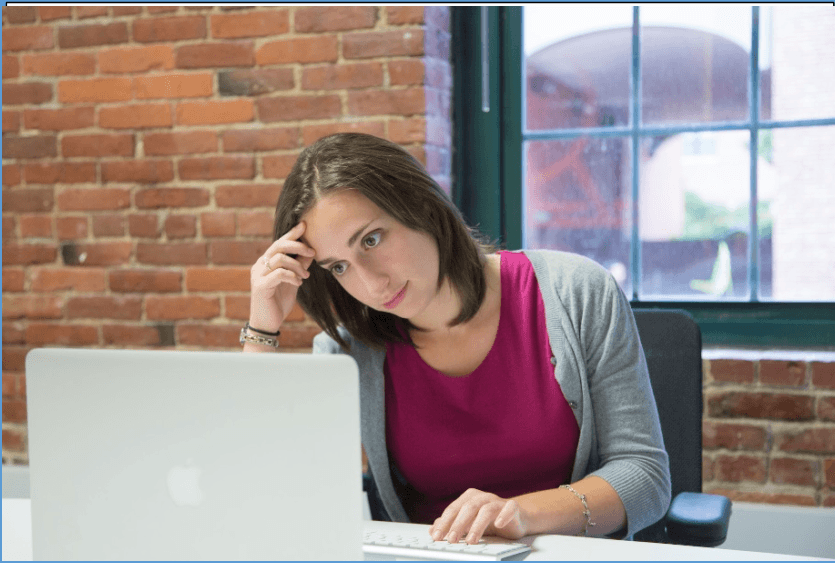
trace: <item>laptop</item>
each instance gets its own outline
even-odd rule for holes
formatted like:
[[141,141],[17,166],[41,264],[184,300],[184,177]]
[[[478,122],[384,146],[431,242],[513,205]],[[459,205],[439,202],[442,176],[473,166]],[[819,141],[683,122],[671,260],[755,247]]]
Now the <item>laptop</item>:
[[362,560],[362,501],[359,397],[357,365],[345,355],[261,354],[219,352],[53,349],[33,349],[26,358],[33,553],[35,560],[254,560],[298,559]]

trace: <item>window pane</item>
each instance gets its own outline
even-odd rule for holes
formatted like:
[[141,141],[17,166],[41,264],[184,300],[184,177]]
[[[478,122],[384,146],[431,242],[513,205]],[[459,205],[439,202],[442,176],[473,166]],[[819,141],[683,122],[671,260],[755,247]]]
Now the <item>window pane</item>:
[[629,123],[632,6],[611,6],[600,7],[588,5],[528,6],[523,11],[526,84],[526,126],[528,130],[625,125]]
[[761,81],[763,90],[761,115],[764,119],[785,120],[835,117],[835,64],[833,64],[832,37],[835,30],[835,11],[831,5],[793,5],[761,8],[761,18],[760,47],[763,60]]
[[686,133],[665,137],[646,138],[642,141],[639,198],[639,231],[642,249],[641,299],[669,298],[718,300],[748,298],[748,267],[747,252],[749,224],[750,177],[749,131],[713,132]]
[[835,159],[832,155],[832,149],[835,145],[835,126],[779,129],[763,132],[760,138],[760,153],[768,159],[771,173],[760,179],[759,186],[766,191],[770,182],[773,186],[771,197],[760,198],[771,205],[760,206],[758,222],[771,225],[773,254],[770,272],[762,268],[761,276],[772,278],[772,292],[762,291],[763,297],[781,301],[803,300],[814,301],[835,301],[835,190],[832,180],[835,176]]
[[534,141],[525,143],[524,234],[524,247],[553,249],[580,253],[595,260],[611,271],[627,294],[631,292],[629,243],[630,239],[629,203],[631,191],[630,142],[627,138],[595,138],[584,137],[565,141]]
[[676,4],[666,6],[648,5],[641,8],[642,121],[647,124],[665,124],[748,119],[749,114],[748,91],[752,12],[750,7],[729,5],[711,6],[704,5],[690,6]]

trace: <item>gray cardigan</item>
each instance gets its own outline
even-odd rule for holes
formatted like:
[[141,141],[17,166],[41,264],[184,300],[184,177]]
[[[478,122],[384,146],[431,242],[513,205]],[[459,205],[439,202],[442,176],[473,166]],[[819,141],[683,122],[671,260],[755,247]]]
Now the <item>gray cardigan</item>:
[[[571,483],[593,474],[603,478],[616,490],[626,509],[629,536],[662,518],[668,508],[671,492],[668,457],[664,445],[643,351],[629,303],[612,276],[594,261],[578,255],[552,251],[530,250],[524,252],[532,263],[544,302],[547,329],[553,354],[554,374],[578,422],[580,432]],[[383,365],[386,351],[364,345],[340,328],[340,333],[351,346],[351,355],[359,365],[362,440],[383,505],[393,520],[408,523],[408,517],[393,487],[386,444]],[[325,332],[314,337],[313,353],[345,353]]]

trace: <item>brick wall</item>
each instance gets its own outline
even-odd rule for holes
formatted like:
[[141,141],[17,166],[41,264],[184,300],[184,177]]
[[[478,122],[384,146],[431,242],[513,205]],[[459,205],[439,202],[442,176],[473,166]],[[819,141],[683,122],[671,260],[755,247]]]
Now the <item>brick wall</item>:
[[[239,349],[238,333],[249,312],[249,267],[271,242],[273,210],[284,179],[301,149],[322,136],[339,131],[364,131],[399,142],[423,162],[441,185],[450,190],[450,112],[449,9],[445,7],[313,7],[43,6],[3,8],[3,462],[27,462],[24,358],[29,349],[40,346]],[[283,350],[307,350],[318,329],[297,307],[282,330]]]

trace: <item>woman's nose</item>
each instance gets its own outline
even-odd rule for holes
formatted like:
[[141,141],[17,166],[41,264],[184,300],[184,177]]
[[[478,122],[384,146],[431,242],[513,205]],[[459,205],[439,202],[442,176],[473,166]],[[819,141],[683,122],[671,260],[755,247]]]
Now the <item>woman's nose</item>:
[[370,295],[378,297],[384,292],[388,284],[388,276],[383,272],[375,268],[365,265],[358,268],[360,277]]

